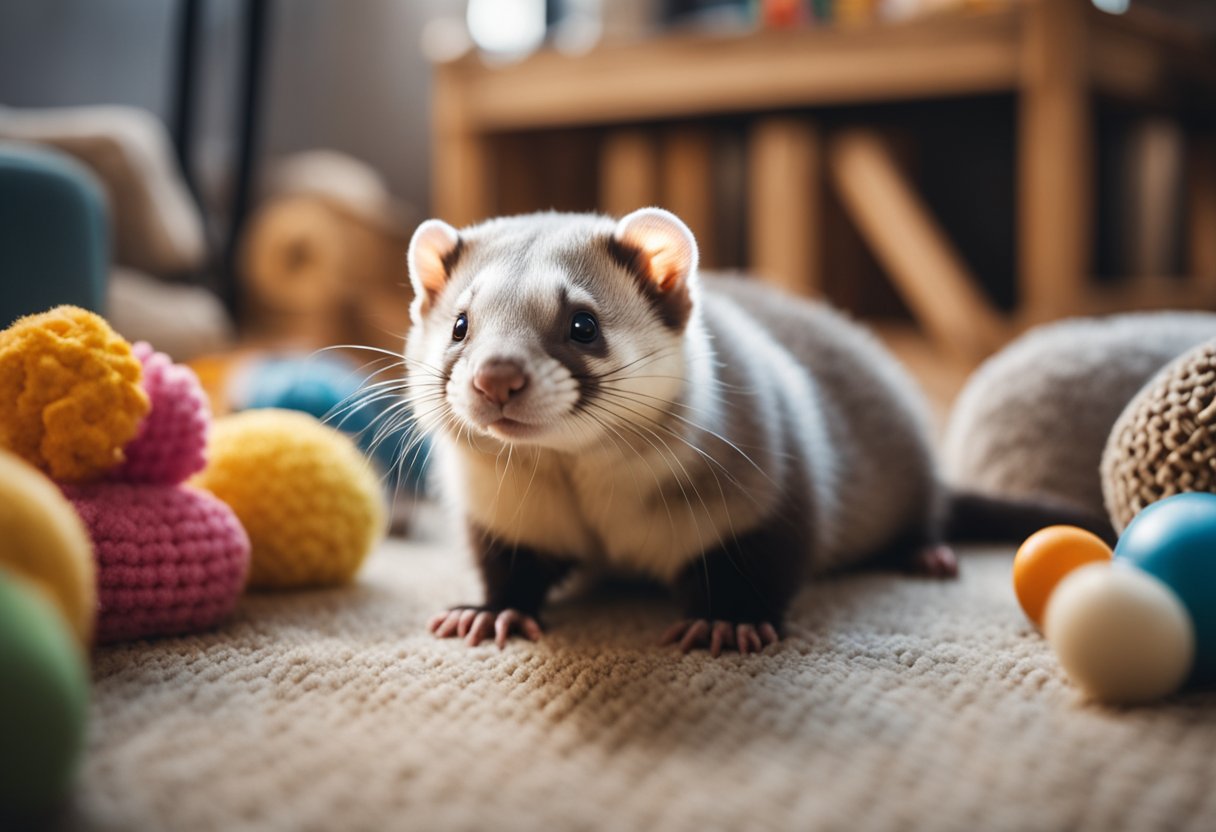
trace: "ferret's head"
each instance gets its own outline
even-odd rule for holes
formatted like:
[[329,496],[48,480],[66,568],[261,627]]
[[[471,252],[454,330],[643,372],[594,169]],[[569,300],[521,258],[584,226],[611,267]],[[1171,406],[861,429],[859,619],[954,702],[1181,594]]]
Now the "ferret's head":
[[409,270],[415,293],[406,352],[413,410],[423,428],[566,450],[613,442],[624,426],[650,421],[684,389],[684,334],[695,311],[697,251],[692,233],[675,215],[657,208],[645,208],[616,221],[595,215],[539,214],[499,219],[459,231],[441,220],[428,220],[416,230],[409,248]]

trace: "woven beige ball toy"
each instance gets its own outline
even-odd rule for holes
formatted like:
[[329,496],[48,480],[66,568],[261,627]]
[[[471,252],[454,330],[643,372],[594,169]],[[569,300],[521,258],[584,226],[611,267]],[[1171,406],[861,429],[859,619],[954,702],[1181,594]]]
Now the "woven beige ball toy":
[[1166,497],[1185,492],[1216,492],[1216,340],[1192,349],[1164,367],[1127,405],[1113,427],[1102,458],[1101,475],[1104,502],[1113,524],[1119,532],[1145,507]]

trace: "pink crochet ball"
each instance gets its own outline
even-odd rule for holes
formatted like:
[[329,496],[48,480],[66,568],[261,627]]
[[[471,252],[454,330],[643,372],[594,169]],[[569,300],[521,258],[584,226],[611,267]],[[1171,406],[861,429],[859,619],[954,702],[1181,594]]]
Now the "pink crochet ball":
[[92,539],[97,568],[99,610],[96,639],[99,643],[194,632],[215,626],[233,610],[244,586],[250,555],[249,539],[237,518],[223,502],[192,487],[118,483],[63,486],[63,490],[84,521]]
[[133,352],[143,365],[143,386],[150,400],[151,409],[143,421],[135,438],[124,447],[125,462],[115,471],[114,478],[122,481],[173,484],[182,482],[205,467],[205,452],[210,416],[208,402],[195,372],[184,365],[176,364],[164,353],[155,352],[147,342],[138,342],[133,347]]

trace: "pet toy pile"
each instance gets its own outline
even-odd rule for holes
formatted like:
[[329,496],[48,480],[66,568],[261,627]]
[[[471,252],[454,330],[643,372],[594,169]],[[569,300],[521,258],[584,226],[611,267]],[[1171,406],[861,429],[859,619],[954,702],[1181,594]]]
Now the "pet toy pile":
[[99,316],[72,306],[21,319],[0,334],[0,679],[0,809],[20,815],[46,808],[65,789],[82,745],[87,698],[85,652],[91,644],[190,633],[214,627],[233,611],[249,577],[256,586],[330,585],[351,580],[383,528],[382,500],[375,475],[350,439],[303,414],[269,410],[211,421],[206,399],[194,373],[143,343],[129,345]]
[[1069,677],[1095,699],[1120,704],[1147,702],[1173,693],[1186,685],[1216,684],[1216,497],[1213,459],[1216,454],[1216,342],[1194,348],[1161,370],[1128,404],[1112,430],[1101,464],[1103,496],[1114,527],[1122,532],[1113,553],[1101,540],[1078,529],[1054,526],[1034,534],[1021,546],[1014,564],[1014,588],[1025,613],[1044,632]]
[[22,319],[0,335],[0,443],[56,482],[84,524],[92,544],[97,586],[96,642],[189,632],[215,625],[234,608],[249,566],[249,542],[233,510],[210,494],[181,484],[203,467],[209,417],[206,402],[192,373],[144,344],[128,345],[97,314],[62,306],[51,312]]

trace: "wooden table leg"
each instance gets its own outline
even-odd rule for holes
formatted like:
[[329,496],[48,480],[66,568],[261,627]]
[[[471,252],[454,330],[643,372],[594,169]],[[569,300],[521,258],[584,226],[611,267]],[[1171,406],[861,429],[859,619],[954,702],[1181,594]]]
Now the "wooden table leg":
[[1086,55],[1086,0],[1026,0],[1024,23],[1018,142],[1018,269],[1020,313],[1028,321],[1044,320],[1067,314],[1079,307],[1092,260],[1094,141]]
[[804,120],[785,117],[759,119],[752,128],[748,141],[748,228],[750,269],[758,275],[796,294],[818,297],[823,292],[821,227],[822,223],[822,140],[814,125]]

